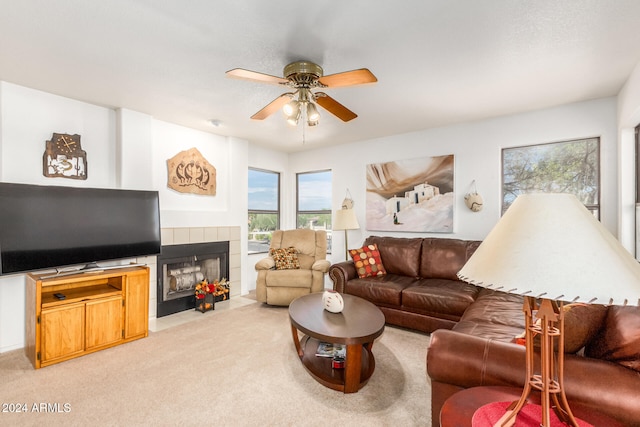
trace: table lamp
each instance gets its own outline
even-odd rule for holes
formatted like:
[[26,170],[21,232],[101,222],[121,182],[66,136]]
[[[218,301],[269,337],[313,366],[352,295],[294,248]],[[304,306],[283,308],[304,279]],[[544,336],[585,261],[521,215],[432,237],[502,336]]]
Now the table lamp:
[[359,229],[359,224],[354,210],[353,209],[353,201],[350,197],[348,190],[347,191],[347,195],[342,203],[341,209],[336,211],[335,220],[333,221],[332,230],[344,230],[345,236],[345,260],[348,260],[348,241],[347,230],[352,230]]
[[[508,406],[506,412],[495,426],[512,426],[531,392],[539,390],[542,410],[540,425],[546,427],[550,426],[550,413],[552,406],[560,420],[570,425],[578,426],[565,396],[563,381],[564,355],[564,317],[563,302],[577,302],[608,305],[639,305],[640,287],[640,265],[609,231],[572,194],[520,194],[457,275],[460,279],[477,286],[524,296],[526,363],[526,382],[520,399]],[[540,372],[534,372],[534,338],[540,335]],[[554,345],[557,341],[557,358],[554,360]],[[615,287],[606,284],[616,283]]]

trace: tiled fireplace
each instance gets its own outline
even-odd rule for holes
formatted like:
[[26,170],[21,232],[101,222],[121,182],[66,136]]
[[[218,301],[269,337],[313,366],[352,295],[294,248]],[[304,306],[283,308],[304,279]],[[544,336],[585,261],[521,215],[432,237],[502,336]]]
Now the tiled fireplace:
[[178,245],[163,245],[161,254],[157,258],[157,305],[156,318],[195,308],[194,292],[197,284],[202,282],[211,283],[228,278],[229,262],[229,241],[194,243]]
[[[163,252],[173,255],[174,251],[172,246],[178,247],[192,245],[197,249],[207,246],[202,244],[214,243],[213,247],[228,247],[227,261],[220,260],[220,275],[228,280],[230,284],[229,297],[240,296],[241,271],[240,236],[240,227],[235,226],[219,227],[167,228],[162,228],[162,238]],[[163,291],[159,290],[158,279],[161,269],[160,257],[151,257],[141,258],[137,260],[150,266],[150,290],[149,313],[150,318],[162,317],[165,310],[158,311],[158,302],[163,296]],[[174,273],[174,286],[170,293],[172,297],[180,294],[173,292],[179,290],[185,294],[180,297],[188,297],[190,301],[194,301],[193,291],[184,289],[188,287],[186,276],[177,277]],[[174,272],[178,275],[187,275],[189,269],[204,271],[211,275],[211,269],[216,270],[218,261],[202,263],[198,261],[198,265],[183,265],[172,269],[185,268],[188,270]],[[173,264],[192,262],[182,260]],[[163,286],[165,281],[162,276]],[[224,270],[226,264],[226,273]]]

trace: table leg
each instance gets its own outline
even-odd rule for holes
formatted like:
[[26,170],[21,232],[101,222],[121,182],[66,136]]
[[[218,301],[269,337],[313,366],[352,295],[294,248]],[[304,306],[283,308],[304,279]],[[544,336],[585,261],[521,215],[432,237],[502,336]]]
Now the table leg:
[[304,356],[304,352],[301,347],[298,331],[295,326],[291,326],[293,339],[296,349],[297,352],[300,358]]
[[354,393],[359,391],[361,370],[362,350],[362,344],[355,344],[353,345],[347,345],[345,365],[345,376],[344,393]]

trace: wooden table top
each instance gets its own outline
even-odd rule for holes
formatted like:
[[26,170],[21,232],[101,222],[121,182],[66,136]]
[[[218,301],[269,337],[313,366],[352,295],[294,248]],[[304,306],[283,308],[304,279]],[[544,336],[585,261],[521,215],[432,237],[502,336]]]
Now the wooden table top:
[[322,297],[322,292],[305,295],[294,300],[289,307],[289,314],[292,325],[305,334],[317,339],[324,341],[349,345],[371,343],[383,333],[385,322],[384,315],[377,306],[361,298],[346,294],[341,294],[344,301],[344,307],[341,313],[331,313],[323,308]]

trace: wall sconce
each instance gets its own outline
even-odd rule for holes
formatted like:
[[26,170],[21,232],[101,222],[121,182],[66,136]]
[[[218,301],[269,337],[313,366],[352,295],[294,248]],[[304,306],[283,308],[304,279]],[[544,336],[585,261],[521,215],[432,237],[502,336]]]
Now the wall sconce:
[[464,200],[466,205],[470,210],[474,212],[478,212],[482,210],[483,206],[483,198],[478,193],[476,187],[476,182],[477,181],[473,180],[470,187],[470,192],[464,195]]

